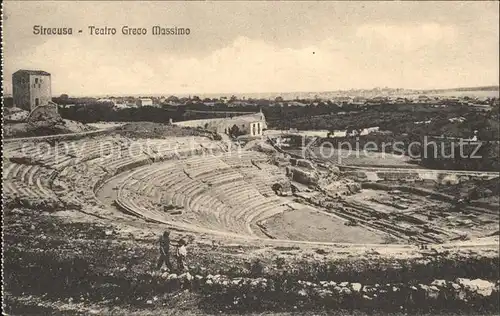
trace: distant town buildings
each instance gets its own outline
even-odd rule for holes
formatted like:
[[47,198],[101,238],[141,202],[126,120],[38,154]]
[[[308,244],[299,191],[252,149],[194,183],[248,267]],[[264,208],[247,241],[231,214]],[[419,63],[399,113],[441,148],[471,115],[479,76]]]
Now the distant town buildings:
[[106,103],[115,105],[115,99],[113,98],[101,98],[96,101],[98,103]]
[[364,97],[357,96],[352,99],[352,104],[356,105],[361,106],[365,105],[367,100],[365,97]]
[[303,107],[308,105],[298,101],[291,101],[287,104],[290,106]]
[[428,103],[432,102],[432,99],[425,95],[419,95],[417,99],[419,103]]
[[141,98],[137,99],[137,106],[141,107],[144,106],[153,106],[153,100],[150,98]]
[[41,105],[47,105],[52,101],[51,88],[51,77],[50,73],[40,70],[19,70],[12,74],[13,94],[13,105],[27,111],[31,111],[35,108]]
[[[441,95],[436,91],[424,91],[382,88],[367,90],[355,90],[331,92],[319,94],[305,93],[299,96],[293,96],[289,93],[285,93],[281,96],[271,95],[252,98],[238,97],[234,95],[216,97],[208,95],[195,96],[155,95],[118,96],[104,95],[100,97],[68,97],[67,93],[52,99],[62,108],[69,108],[73,106],[88,106],[101,104],[105,106],[112,106],[114,110],[125,110],[130,108],[149,107],[163,108],[168,111],[174,111],[177,107],[182,111],[190,112],[211,111],[221,111],[228,109],[233,112],[237,111],[254,112],[267,107],[325,107],[325,114],[330,107],[332,113],[343,115],[375,106],[399,105],[404,106],[422,106],[441,108],[457,106],[468,107],[471,111],[486,112],[498,107],[499,100],[498,96],[480,96],[460,94],[458,91],[456,95],[449,93]],[[50,104],[51,99],[51,75],[47,72],[40,70],[19,70],[12,75],[13,81],[13,97],[4,96],[4,107],[18,107],[25,110],[30,111],[40,105]],[[256,125],[256,131],[260,130]]]

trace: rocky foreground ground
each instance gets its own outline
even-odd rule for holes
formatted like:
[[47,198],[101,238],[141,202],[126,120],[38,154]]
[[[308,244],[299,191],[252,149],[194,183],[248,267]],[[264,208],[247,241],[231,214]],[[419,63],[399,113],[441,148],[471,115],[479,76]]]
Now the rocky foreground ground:
[[[413,314],[497,314],[499,307],[499,268],[498,255],[486,256],[451,253],[429,253],[416,258],[380,258],[373,260],[347,256],[337,260],[320,260],[322,253],[318,250],[316,256],[298,258],[263,255],[259,257],[256,249],[212,243],[193,243],[189,245],[189,273],[156,271],[154,267],[157,254],[155,246],[156,234],[126,235],[111,224],[101,224],[72,221],[68,222],[47,212],[17,208],[4,210],[4,271],[5,311],[10,315],[34,315],[53,314],[76,315],[168,315],[231,314],[235,313],[285,315],[367,315],[391,313],[396,315]],[[293,249],[279,249],[284,253]],[[174,240],[180,236],[174,231]]]

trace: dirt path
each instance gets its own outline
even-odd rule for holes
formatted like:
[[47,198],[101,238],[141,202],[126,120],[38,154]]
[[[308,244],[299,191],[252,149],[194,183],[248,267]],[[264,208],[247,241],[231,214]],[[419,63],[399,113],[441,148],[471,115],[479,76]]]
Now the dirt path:
[[118,187],[121,182],[131,174],[138,169],[132,169],[134,170],[127,171],[119,174],[106,182],[97,190],[96,195],[98,199],[106,205],[106,207],[114,208],[115,210],[119,211],[114,204],[115,199],[117,198],[118,192]]

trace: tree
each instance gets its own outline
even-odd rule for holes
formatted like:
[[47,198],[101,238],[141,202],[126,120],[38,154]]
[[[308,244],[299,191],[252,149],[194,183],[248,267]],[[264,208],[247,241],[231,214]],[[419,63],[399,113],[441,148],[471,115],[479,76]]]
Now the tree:
[[179,102],[179,98],[173,95],[169,96],[166,100],[168,102]]
[[69,100],[69,96],[66,94],[62,94],[58,97],[54,97],[53,100],[55,102],[62,105],[65,105],[70,103]]
[[241,133],[239,127],[235,124],[230,128],[229,132],[229,136],[234,137],[234,138],[239,136],[243,133]]

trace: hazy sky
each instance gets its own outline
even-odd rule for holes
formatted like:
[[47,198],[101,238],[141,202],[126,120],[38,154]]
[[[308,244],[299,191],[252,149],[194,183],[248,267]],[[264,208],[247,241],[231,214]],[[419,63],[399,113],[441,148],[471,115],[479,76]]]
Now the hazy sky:
[[[383,87],[420,88],[445,88],[499,84],[499,2],[354,2],[283,2],[279,3],[259,2],[120,2],[6,1],[4,5],[4,65],[5,93],[11,93],[11,74],[18,69],[40,69],[52,73],[52,90],[54,95],[65,93],[73,95],[180,93],[323,91],[342,89]],[[74,34],[70,36],[42,36],[33,34],[33,25],[48,27],[72,27]],[[189,27],[191,32],[189,36],[153,36],[150,29],[155,25],[166,27]],[[89,25],[115,27],[118,33],[113,36],[90,36],[88,30]],[[147,36],[127,36],[120,34],[123,25],[148,28]]]

